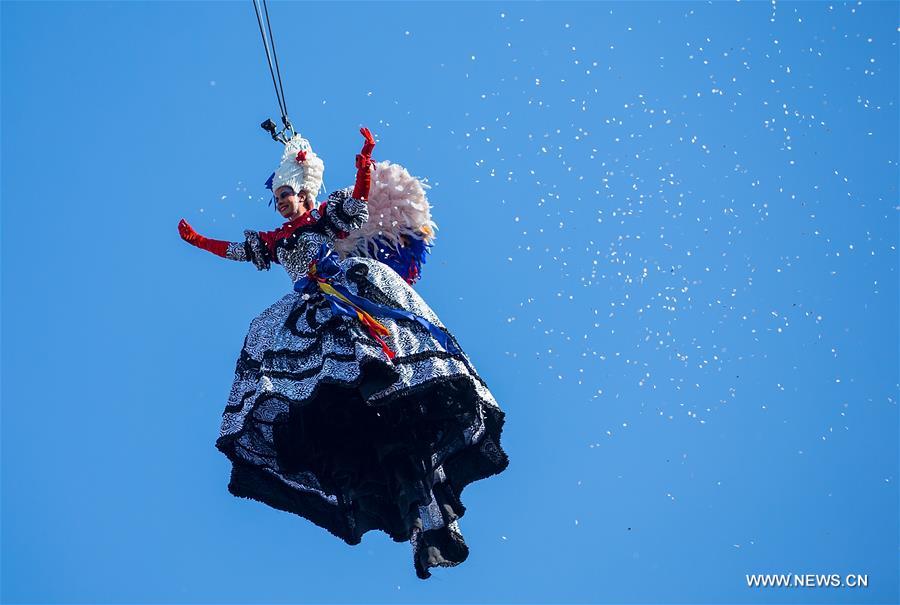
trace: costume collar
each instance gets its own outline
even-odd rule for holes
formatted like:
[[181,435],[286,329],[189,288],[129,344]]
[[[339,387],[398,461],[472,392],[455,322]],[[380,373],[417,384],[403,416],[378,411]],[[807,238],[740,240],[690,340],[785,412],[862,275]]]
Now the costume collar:
[[290,236],[293,232],[302,227],[314,224],[320,219],[325,209],[325,202],[323,202],[316,208],[314,208],[308,212],[293,220],[284,222],[282,226],[272,232],[277,238]]

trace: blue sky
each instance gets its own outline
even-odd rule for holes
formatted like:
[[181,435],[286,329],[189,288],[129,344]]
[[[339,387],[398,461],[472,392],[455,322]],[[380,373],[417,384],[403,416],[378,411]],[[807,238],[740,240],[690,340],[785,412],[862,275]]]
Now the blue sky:
[[[462,528],[472,552],[467,562],[423,582],[414,576],[410,547],[373,532],[352,548],[303,519],[228,494],[229,462],[213,447],[240,347],[250,320],[292,286],[279,266],[266,274],[188,247],[177,236],[181,216],[208,237],[237,240],[245,228],[270,229],[280,224],[262,188],[281,152],[257,125],[278,114],[251,3],[1,3],[2,33],[2,595],[4,603],[403,603],[889,603],[898,601],[898,36],[898,3],[274,3],[270,5],[290,116],[325,162],[328,189],[351,185],[362,124],[380,140],[374,153],[428,179],[439,239],[417,288],[458,338],[507,414],[503,445],[512,460],[507,472],[467,487]],[[745,573],[869,574],[869,588],[750,589]]]

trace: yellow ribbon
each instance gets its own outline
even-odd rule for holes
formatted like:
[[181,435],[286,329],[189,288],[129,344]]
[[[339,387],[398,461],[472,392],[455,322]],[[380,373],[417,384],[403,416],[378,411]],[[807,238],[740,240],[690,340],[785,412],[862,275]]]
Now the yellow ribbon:
[[380,333],[384,335],[390,334],[390,331],[370,314],[360,308],[337,291],[329,284],[325,282],[317,282],[320,288],[324,293],[335,297],[341,300],[350,306],[355,310],[360,321],[365,324],[374,327]]

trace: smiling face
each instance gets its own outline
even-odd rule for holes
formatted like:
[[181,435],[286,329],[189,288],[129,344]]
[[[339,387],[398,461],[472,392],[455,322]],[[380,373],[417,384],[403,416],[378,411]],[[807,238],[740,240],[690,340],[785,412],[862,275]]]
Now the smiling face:
[[311,209],[313,201],[307,190],[301,190],[298,195],[290,186],[281,186],[275,192],[276,202],[279,213],[288,220],[293,220],[303,215]]

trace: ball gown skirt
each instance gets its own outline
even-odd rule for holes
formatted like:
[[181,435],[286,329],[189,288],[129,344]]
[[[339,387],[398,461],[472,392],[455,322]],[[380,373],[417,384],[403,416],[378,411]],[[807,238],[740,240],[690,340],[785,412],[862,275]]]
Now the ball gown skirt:
[[466,509],[461,500],[463,489],[473,482],[502,472],[510,461],[499,443],[505,415],[459,344],[421,297],[394,270],[376,260],[354,257],[339,262],[343,270],[336,281],[353,293],[381,305],[409,311],[436,325],[458,348],[450,354],[427,328],[415,320],[376,317],[391,333],[383,338],[396,355],[392,361],[360,320],[335,313],[322,293],[291,292],[266,309],[252,321],[238,360],[216,447],[233,462],[229,492],[304,517],[354,546],[368,530],[384,530],[395,542],[411,541],[416,576],[428,579],[430,567],[459,565],[469,554],[458,524]]

